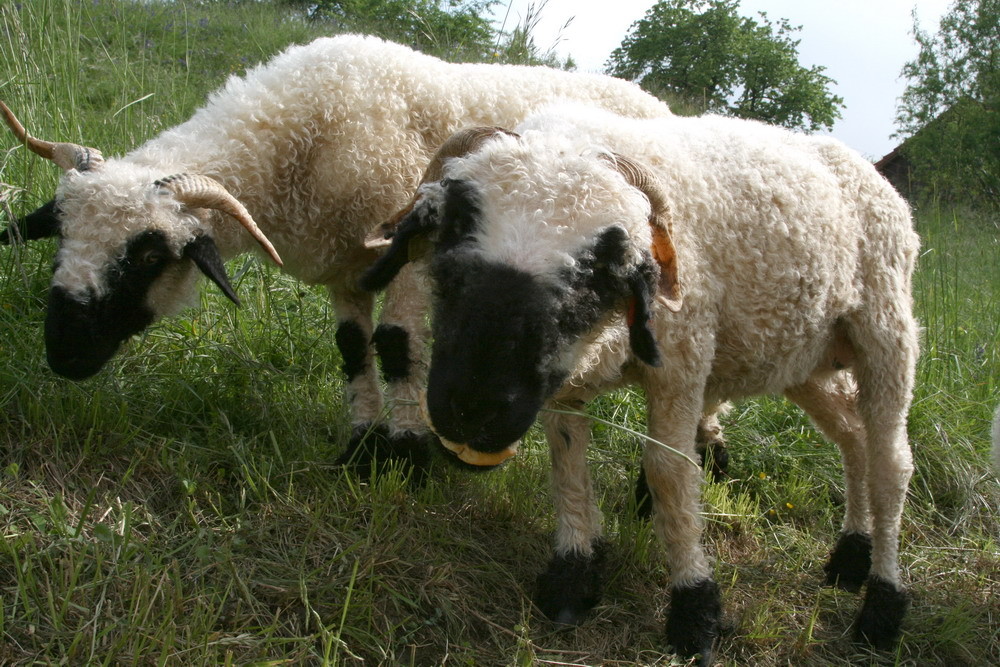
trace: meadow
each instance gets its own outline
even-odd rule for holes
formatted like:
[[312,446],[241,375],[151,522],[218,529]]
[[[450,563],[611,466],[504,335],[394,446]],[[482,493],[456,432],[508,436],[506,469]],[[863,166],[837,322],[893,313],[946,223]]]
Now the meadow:
[[[518,455],[498,471],[475,475],[437,461],[425,486],[416,490],[396,473],[368,483],[332,464],[350,435],[332,315],[323,291],[292,281],[253,257],[239,257],[228,266],[244,305],[238,309],[206,284],[199,305],[148,329],[95,378],[77,383],[54,376],[45,363],[42,327],[55,242],[48,240],[0,249],[0,664],[659,665],[677,664],[662,648],[669,578],[649,523],[633,516],[632,493],[640,447],[638,438],[605,422],[643,430],[643,396],[623,390],[593,403],[595,441],[590,454],[611,550],[604,599],[586,623],[574,629],[558,629],[531,606],[534,580],[549,558],[552,532],[546,445],[539,429],[533,430]],[[821,586],[822,565],[838,534],[843,494],[839,457],[796,408],[776,397],[738,403],[723,420],[733,456],[727,479],[705,483],[707,534],[730,628],[719,644],[718,660],[725,665],[1000,664],[1000,484],[988,467],[989,418],[1000,395],[1000,219],[931,201],[914,212],[923,247],[913,292],[924,335],[909,429],[916,468],[903,518],[901,563],[914,600],[896,651],[876,654],[852,642],[848,631],[861,597]],[[39,137],[96,145],[107,155],[120,154],[185,118],[224,80],[292,43],[308,41],[321,31],[264,3],[0,0],[0,96]],[[0,228],[51,198],[59,170],[20,147],[4,129],[0,141]]]

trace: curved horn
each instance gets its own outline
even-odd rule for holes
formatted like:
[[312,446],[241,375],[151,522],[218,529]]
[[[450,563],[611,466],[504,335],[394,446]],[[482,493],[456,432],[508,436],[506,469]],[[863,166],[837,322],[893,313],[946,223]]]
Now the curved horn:
[[103,161],[103,156],[99,150],[72,143],[60,143],[50,142],[31,137],[6,104],[0,101],[0,109],[8,125],[17,139],[26,145],[29,150],[38,155],[54,162],[64,170],[76,169],[82,171],[98,167]]
[[156,181],[155,185],[172,192],[177,200],[186,205],[195,208],[205,208],[217,210],[232,216],[253,236],[277,265],[282,266],[283,262],[272,244],[258,227],[245,207],[219,182],[207,176],[195,174],[176,174]]
[[660,274],[657,299],[673,312],[678,312],[682,302],[680,284],[678,280],[676,252],[671,239],[672,223],[669,200],[658,178],[648,167],[627,157],[612,152],[608,154],[602,154],[601,158],[607,160],[624,178],[628,184],[642,192],[649,201],[651,210],[649,219],[652,241],[651,252],[660,268]]
[[475,151],[487,140],[495,136],[502,134],[518,138],[519,134],[498,126],[477,126],[458,131],[453,134],[441,145],[432,158],[421,180],[421,184],[432,181],[440,180],[443,175],[444,161],[450,158],[462,157]]
[[[422,176],[418,186],[430,182],[440,180],[443,175],[444,161],[450,158],[465,156],[475,151],[488,139],[500,134],[518,137],[518,134],[498,126],[477,126],[455,132],[439,147]],[[391,218],[374,229],[365,240],[365,248],[374,249],[388,246],[398,224],[413,208],[420,194],[416,192],[407,206],[395,214]]]

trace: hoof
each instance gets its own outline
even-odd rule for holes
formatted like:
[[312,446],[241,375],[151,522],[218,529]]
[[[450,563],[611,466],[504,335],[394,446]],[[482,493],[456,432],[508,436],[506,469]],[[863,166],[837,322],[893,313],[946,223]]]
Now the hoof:
[[351,466],[360,479],[369,480],[391,467],[398,466],[409,479],[411,486],[418,487],[424,483],[429,468],[431,435],[405,431],[395,435],[390,435],[387,426],[364,424],[355,427],[346,449],[335,461],[335,465]]
[[547,570],[537,577],[535,603],[548,618],[558,624],[565,625],[578,625],[583,621],[587,614],[601,599],[603,574],[606,546],[602,541],[595,542],[591,556],[585,556],[573,553],[566,555],[556,555],[550,562]]
[[713,580],[709,579],[689,587],[676,587],[672,589],[670,608],[666,629],[667,642],[679,656],[687,658],[698,655],[697,665],[706,666],[711,664],[714,645],[720,633],[721,617],[721,598],[718,586]]
[[826,576],[826,585],[835,586],[851,592],[858,592],[863,584],[867,580],[871,564],[871,555],[872,547],[871,538],[867,535],[852,532],[841,534],[824,569]]
[[865,599],[855,627],[855,637],[857,641],[865,643],[879,650],[892,650],[899,638],[902,621],[909,607],[909,596],[905,590],[886,580],[874,575],[868,579]]
[[699,462],[703,469],[709,469],[712,481],[718,482],[728,478],[729,454],[728,450],[723,440],[715,440],[704,442],[699,440],[696,445],[696,452],[699,457]]
[[702,467],[710,470],[712,481],[717,482],[728,477],[729,456],[721,426],[718,421],[718,415],[714,414],[708,417],[703,417],[699,422],[696,434],[696,451],[699,456]]

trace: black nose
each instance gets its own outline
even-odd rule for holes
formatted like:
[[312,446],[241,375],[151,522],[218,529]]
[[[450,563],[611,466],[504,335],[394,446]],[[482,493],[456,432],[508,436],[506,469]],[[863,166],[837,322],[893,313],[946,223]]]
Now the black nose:
[[496,421],[504,414],[509,412],[513,403],[513,399],[508,397],[490,397],[453,395],[450,400],[450,422],[456,430],[461,432],[463,436],[458,442],[466,442],[474,438],[488,428],[490,424]]
[[64,290],[54,286],[50,291],[48,309],[45,322],[45,339],[47,359],[50,367],[55,373],[72,380],[82,380],[96,374],[118,349],[121,340],[117,336],[104,334],[99,309],[90,302],[77,301]]
[[427,400],[430,419],[434,429],[440,436],[453,442],[466,444],[481,452],[501,451],[522,437],[532,424],[541,406],[541,400],[525,392],[505,391],[488,392],[482,391],[482,385],[470,386],[466,385],[460,390],[450,390],[442,388],[432,381],[428,386]]

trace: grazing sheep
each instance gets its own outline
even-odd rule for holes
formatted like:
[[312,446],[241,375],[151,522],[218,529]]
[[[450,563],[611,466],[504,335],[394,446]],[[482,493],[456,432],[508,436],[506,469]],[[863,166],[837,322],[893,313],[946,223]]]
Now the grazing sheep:
[[[60,236],[45,325],[48,363],[57,374],[80,380],[98,372],[127,338],[192,301],[199,269],[238,304],[222,261],[260,246],[290,274],[308,283],[326,285],[338,319],[336,338],[348,383],[354,437],[344,458],[352,456],[365,434],[389,435],[385,426],[376,425],[384,404],[370,349],[372,342],[380,354],[392,397],[413,397],[423,382],[424,363],[413,353],[422,347],[423,312],[413,286],[404,284],[386,296],[381,327],[372,332],[373,295],[358,289],[358,278],[378,254],[363,243],[368,231],[402,205],[436,148],[460,126],[485,123],[514,124],[546,102],[563,99],[583,100],[633,117],[669,116],[669,108],[632,84],[606,76],[569,73],[547,68],[449,63],[376,38],[346,35],[293,47],[241,77],[232,77],[193,117],[120,158],[104,159],[96,149],[32,139],[3,103],[5,118],[20,142],[65,170],[54,199],[3,233],[1,240]],[[394,411],[391,438],[381,441],[389,454],[423,463],[426,431],[416,409],[403,406]]]
[[444,161],[442,179],[422,184],[386,255],[366,274],[362,285],[375,290],[388,283],[407,255],[423,254],[433,289],[433,339],[425,408],[430,423],[444,444],[464,455],[470,449],[490,462],[503,458],[546,406],[559,409],[541,415],[551,452],[556,513],[555,557],[540,578],[536,602],[551,619],[575,623],[600,599],[601,521],[584,456],[590,433],[585,415],[569,413],[609,388],[634,383],[645,390],[650,437],[682,453],[648,443],[643,460],[653,500],[655,530],[664,544],[673,586],[665,638],[680,653],[709,662],[721,615],[720,593],[700,540],[699,470],[691,463],[702,408],[755,394],[782,393],[801,407],[841,449],[845,467],[847,503],[842,533],[825,568],[828,583],[855,590],[868,583],[857,627],[858,637],[882,648],[895,641],[908,604],[897,561],[899,523],[912,466],[905,428],[918,352],[917,327],[911,312],[910,282],[918,247],[907,205],[867,162],[835,140],[802,136],[758,123],[713,117],[630,120],[597,110],[566,106],[532,116],[511,133],[499,130],[473,140],[463,156]]

